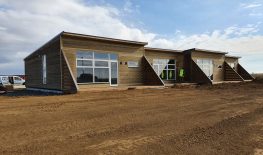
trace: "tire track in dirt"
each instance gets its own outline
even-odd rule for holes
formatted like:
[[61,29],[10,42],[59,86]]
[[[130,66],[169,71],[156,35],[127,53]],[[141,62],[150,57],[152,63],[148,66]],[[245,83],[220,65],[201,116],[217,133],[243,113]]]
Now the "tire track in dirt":
[[[237,144],[245,145],[241,141],[246,139],[247,143],[253,143],[253,145],[258,145],[263,147],[260,141],[259,143],[250,140],[248,134],[246,134],[247,130],[252,130],[249,126],[250,123],[253,122],[255,117],[259,118],[263,116],[263,108],[257,109],[255,111],[247,113],[241,115],[237,115],[221,121],[212,126],[205,128],[195,128],[183,134],[179,135],[174,133],[170,133],[157,136],[140,136],[128,137],[124,139],[115,139],[103,141],[103,142],[86,147],[87,150],[97,150],[94,152],[100,152],[97,154],[127,154],[140,149],[141,150],[147,146],[153,145],[155,147],[159,144],[168,144],[169,146],[171,142],[175,149],[173,153],[177,153],[181,154],[190,153],[186,149],[192,146],[197,145],[204,144],[212,145],[214,151],[216,151],[212,153],[221,154],[229,153],[232,151],[236,151],[242,153],[253,153],[254,149],[250,147],[242,146],[246,148],[239,151],[233,150]],[[224,137],[231,136],[236,139],[228,141],[224,144],[225,140]],[[222,145],[228,145],[228,146],[215,145],[213,141],[217,141],[219,139]],[[242,132],[238,133],[234,132],[240,128],[243,128]],[[263,131],[260,133],[263,134]]]

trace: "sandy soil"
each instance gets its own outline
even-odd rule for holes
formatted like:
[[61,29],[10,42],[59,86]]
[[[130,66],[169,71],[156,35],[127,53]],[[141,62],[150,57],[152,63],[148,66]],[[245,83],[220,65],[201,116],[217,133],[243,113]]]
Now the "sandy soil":
[[37,94],[34,96],[26,96],[29,94],[23,93],[8,96],[0,96],[0,154],[96,154],[149,154],[153,155],[168,154],[216,154],[220,155],[227,154],[231,155],[235,154],[239,155],[246,154],[262,154],[263,150],[263,83],[248,83],[246,84],[235,84],[211,86],[204,86],[197,88],[179,88],[134,90],[99,92],[83,92],[74,95],[56,96],[45,96]]

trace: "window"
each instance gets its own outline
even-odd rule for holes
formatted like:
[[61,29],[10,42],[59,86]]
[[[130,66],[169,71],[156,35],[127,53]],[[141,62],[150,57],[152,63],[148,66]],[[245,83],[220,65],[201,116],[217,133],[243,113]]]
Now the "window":
[[95,53],[94,51],[94,59],[107,60],[109,60],[109,54],[101,53]]
[[88,83],[93,82],[93,69],[91,68],[77,68],[77,79],[78,83]]
[[77,52],[77,58],[80,59],[93,59],[93,52]]
[[227,63],[231,66],[230,67],[234,69],[235,67],[235,63]]
[[110,60],[117,60],[118,57],[117,54],[110,54]]
[[209,59],[197,59],[197,64],[200,68],[206,75],[210,80],[213,80],[213,60]]
[[109,82],[109,69],[107,68],[95,68],[94,71],[95,82]]
[[176,78],[176,60],[170,59],[154,59],[153,62],[153,68],[158,75],[159,75],[161,79],[166,80],[175,80]]
[[47,82],[47,72],[46,59],[46,55],[43,55],[42,58],[42,80],[43,84],[46,84]]
[[92,66],[92,61],[90,60],[77,60],[77,66]]
[[108,65],[108,61],[95,61],[95,67],[108,67],[109,63]]
[[118,63],[116,62],[111,62],[111,84],[113,85],[117,85],[118,71]]
[[115,54],[101,53],[94,52],[90,52],[78,51],[77,54],[76,64],[77,66],[77,82],[80,83],[104,83],[117,84],[117,66],[113,65],[112,64],[112,63],[117,65],[118,63],[117,59],[119,55]]
[[128,61],[127,63],[129,68],[134,68],[139,67],[139,65],[138,61]]

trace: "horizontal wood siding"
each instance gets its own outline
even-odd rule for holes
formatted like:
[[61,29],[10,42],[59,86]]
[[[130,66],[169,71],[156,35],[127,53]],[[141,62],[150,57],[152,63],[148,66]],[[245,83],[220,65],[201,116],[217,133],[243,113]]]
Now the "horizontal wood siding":
[[[213,82],[219,82],[224,81],[224,64],[225,56],[224,54],[216,53],[212,53],[196,51],[193,50],[191,54],[192,60],[196,63],[197,63],[197,59],[209,59],[213,60]],[[221,66],[221,68],[218,67]]]
[[[60,66],[61,68],[60,61],[60,41],[58,37],[56,40],[38,50],[33,54],[25,60],[25,67],[26,83],[26,87],[37,88],[52,89],[57,90],[61,90],[61,73]],[[42,75],[42,55],[46,54],[47,72],[47,84],[43,84]]]
[[243,81],[243,78],[232,68],[230,67],[228,63],[224,62],[225,69],[224,78],[225,81]]
[[254,77],[250,74],[239,64],[237,64],[237,71],[240,76],[245,80],[254,80]]
[[[144,46],[142,45],[134,45],[128,44],[118,43],[107,41],[96,41],[88,39],[85,39],[77,37],[62,36],[63,51],[68,60],[70,66],[72,71],[75,78],[77,77],[76,62],[76,52],[79,51],[92,51],[104,53],[113,53],[118,54],[118,71],[119,69],[118,76],[118,85],[143,85],[143,74],[142,67],[141,62],[142,64],[142,58],[144,51]],[[127,62],[129,61],[136,61],[139,63],[139,67],[135,68],[128,68]],[[94,84],[92,85],[96,85],[100,86],[100,84]],[[80,87],[84,87],[83,85]],[[109,83],[108,86],[110,85]]]

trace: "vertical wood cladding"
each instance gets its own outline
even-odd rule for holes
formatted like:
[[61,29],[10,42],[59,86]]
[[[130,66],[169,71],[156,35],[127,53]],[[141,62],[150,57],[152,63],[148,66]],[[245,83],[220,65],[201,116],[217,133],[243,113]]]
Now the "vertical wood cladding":
[[147,85],[158,85],[162,86],[164,85],[162,81],[156,73],[152,67],[150,63],[145,56],[143,56],[142,61],[143,70],[144,84]]
[[232,68],[230,67],[228,63],[224,62],[224,69],[225,67],[224,72],[225,72],[224,75],[224,80],[227,81],[243,81],[243,78]]
[[217,82],[224,81],[224,67],[225,55],[220,53],[213,53],[198,51],[193,50],[191,55],[192,59],[195,63],[197,63],[197,59],[209,59],[213,60],[213,82]]
[[[39,49],[27,58],[25,60],[25,67],[26,83],[26,87],[35,88],[44,88],[48,89],[61,90],[61,79],[60,58],[60,41],[59,37],[57,37],[51,42]],[[46,55],[47,73],[47,83],[43,85],[42,74],[42,61],[41,56],[45,54]]]
[[240,76],[245,80],[254,80],[254,77],[250,74],[239,64],[237,64],[237,71]]
[[[143,77],[142,62],[142,58],[144,51],[144,46],[142,45],[137,45],[125,43],[119,43],[108,41],[92,40],[90,39],[71,36],[62,36],[62,44],[64,53],[67,58],[72,71],[75,78],[77,77],[76,62],[76,52],[79,51],[85,52],[86,51],[92,51],[100,53],[111,53],[118,54],[118,85],[143,85]],[[128,61],[135,61],[139,63],[139,67],[133,68],[129,68],[127,64]],[[99,84],[91,84],[94,85],[101,85]],[[82,88],[86,87],[82,85],[81,88]],[[85,85],[88,87],[91,85]]]

